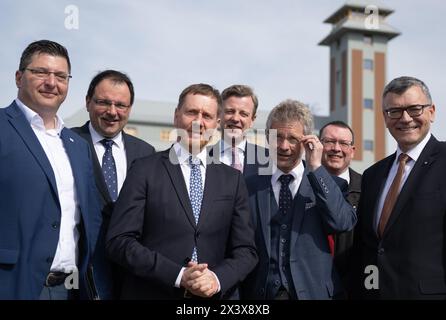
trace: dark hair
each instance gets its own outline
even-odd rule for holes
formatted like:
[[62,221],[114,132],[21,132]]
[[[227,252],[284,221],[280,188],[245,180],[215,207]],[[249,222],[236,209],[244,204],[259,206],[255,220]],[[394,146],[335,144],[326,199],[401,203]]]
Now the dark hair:
[[428,88],[424,82],[416,78],[408,76],[403,76],[394,79],[389,83],[385,86],[383,93],[383,99],[389,93],[393,93],[398,95],[402,95],[405,92],[411,87],[416,86],[421,89],[428,100],[429,104],[432,104],[432,100],[431,95]]
[[252,116],[255,116],[258,106],[258,99],[254,92],[252,88],[246,85],[233,85],[229,87],[225,89],[224,89],[221,95],[222,96],[222,100],[224,101],[233,96],[241,98],[246,97],[251,97],[252,101],[253,101],[254,107]]
[[54,56],[62,57],[66,59],[68,66],[68,71],[71,72],[71,65],[67,49],[63,46],[55,42],[48,40],[40,40],[32,43],[27,46],[23,52],[20,59],[19,70],[21,71],[25,70],[27,66],[31,63],[32,58],[34,54],[46,54]]
[[118,84],[124,83],[128,86],[130,93],[130,105],[133,105],[134,99],[134,88],[132,83],[129,77],[124,73],[114,70],[106,70],[99,73],[91,80],[87,93],[86,98],[90,99],[93,97],[95,89],[100,82],[106,79],[108,79],[115,83],[120,83]]
[[349,130],[352,136],[352,145],[354,145],[354,135],[353,131],[349,125],[342,121],[336,120],[337,121],[332,121],[326,124],[320,129],[319,134],[319,138],[322,138],[322,135],[325,128],[331,125],[334,126],[347,129]]
[[194,84],[189,86],[182,91],[179,97],[178,106],[177,104],[177,109],[180,109],[184,103],[185,98],[189,94],[195,95],[197,94],[206,96],[214,98],[217,102],[218,106],[218,114],[220,114],[222,109],[222,99],[219,91],[210,85],[201,83],[199,84]]

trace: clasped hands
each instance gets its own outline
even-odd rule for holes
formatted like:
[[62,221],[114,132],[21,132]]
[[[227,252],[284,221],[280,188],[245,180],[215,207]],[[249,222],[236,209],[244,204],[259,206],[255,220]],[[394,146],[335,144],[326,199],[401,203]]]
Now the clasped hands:
[[181,280],[181,286],[187,290],[192,294],[201,297],[207,298],[212,297],[216,292],[217,294],[219,284],[215,274],[208,269],[208,265],[205,263],[199,263],[190,261],[186,267],[183,273]]

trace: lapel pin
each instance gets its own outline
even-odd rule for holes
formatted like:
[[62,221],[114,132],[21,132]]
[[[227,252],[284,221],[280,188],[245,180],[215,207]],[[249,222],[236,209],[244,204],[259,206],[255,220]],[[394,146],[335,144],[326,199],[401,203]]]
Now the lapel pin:
[[70,136],[69,140],[72,142],[74,142],[74,141]]

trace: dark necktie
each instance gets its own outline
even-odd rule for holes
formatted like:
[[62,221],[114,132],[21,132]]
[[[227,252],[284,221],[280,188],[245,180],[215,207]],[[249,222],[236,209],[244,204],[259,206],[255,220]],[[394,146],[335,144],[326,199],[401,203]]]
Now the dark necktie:
[[111,198],[113,202],[117,200],[118,194],[117,179],[117,175],[115,161],[112,152],[113,140],[108,139],[104,139],[100,141],[105,146],[105,152],[102,159],[102,169],[105,181]]
[[378,226],[378,236],[382,237],[383,232],[391,214],[395,204],[398,197],[406,163],[411,159],[407,154],[402,153],[399,155],[398,162],[399,162],[397,172],[395,177],[390,187],[386,196],[381,214],[380,220]]
[[292,201],[292,195],[290,190],[289,185],[294,178],[292,175],[288,174],[284,174],[279,177],[279,182],[280,180],[281,186],[279,196],[279,212],[283,214],[286,214],[291,207]]
[[241,172],[243,172],[243,168],[241,163],[237,147],[232,147],[231,150],[231,166]]
[[[190,155],[189,160],[189,164],[191,168],[190,179],[190,199],[194,217],[196,224],[198,224],[201,209],[202,197],[203,197],[202,180],[200,168],[200,159],[191,157]],[[197,262],[198,262],[198,256],[196,247],[194,247],[191,260]]]

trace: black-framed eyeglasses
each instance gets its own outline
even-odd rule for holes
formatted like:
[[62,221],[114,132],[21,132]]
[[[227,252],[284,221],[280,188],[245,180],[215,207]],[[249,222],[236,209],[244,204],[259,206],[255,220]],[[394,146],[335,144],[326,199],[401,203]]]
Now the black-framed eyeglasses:
[[24,68],[24,70],[30,71],[33,75],[40,79],[46,79],[51,75],[49,74],[54,74],[55,78],[58,82],[68,82],[68,80],[73,77],[71,75],[64,72],[52,71],[50,71],[44,68]]
[[427,104],[423,105],[411,105],[406,107],[400,108],[389,108],[385,110],[384,111],[389,118],[394,119],[400,119],[405,111],[407,112],[409,116],[413,118],[416,117],[420,116],[423,114],[424,108],[432,106],[432,104]]
[[96,99],[94,98],[93,100],[96,105],[102,108],[111,108],[113,104],[114,105],[116,109],[121,110],[119,111],[124,111],[131,107],[129,106],[131,105],[126,105],[120,102],[116,102],[105,99]]
[[319,139],[325,147],[333,148],[337,144],[339,144],[340,148],[345,151],[346,150],[347,150],[353,145],[353,141],[338,140],[326,138]]

